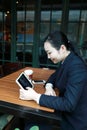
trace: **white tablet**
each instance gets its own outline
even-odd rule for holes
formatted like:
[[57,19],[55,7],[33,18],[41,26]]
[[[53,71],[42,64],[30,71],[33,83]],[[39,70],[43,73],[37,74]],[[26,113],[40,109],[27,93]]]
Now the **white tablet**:
[[31,79],[30,81],[27,76],[26,76],[24,72],[22,72],[16,80],[16,84],[17,82],[18,86],[20,86],[20,88],[26,89],[28,87],[29,87],[33,88],[34,86],[32,82],[31,83]]

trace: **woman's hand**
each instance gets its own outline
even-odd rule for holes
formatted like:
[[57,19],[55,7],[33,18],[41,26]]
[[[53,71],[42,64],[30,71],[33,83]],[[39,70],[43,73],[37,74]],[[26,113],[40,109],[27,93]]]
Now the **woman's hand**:
[[47,83],[45,87],[45,89],[46,89],[44,94],[47,95],[56,96],[56,94],[53,88],[53,85],[51,83]]
[[19,92],[20,94],[19,98],[23,100],[33,100],[37,102],[38,104],[39,100],[39,99],[41,95],[42,94],[39,94],[33,89],[29,87],[26,89],[28,90],[22,89],[21,88]]

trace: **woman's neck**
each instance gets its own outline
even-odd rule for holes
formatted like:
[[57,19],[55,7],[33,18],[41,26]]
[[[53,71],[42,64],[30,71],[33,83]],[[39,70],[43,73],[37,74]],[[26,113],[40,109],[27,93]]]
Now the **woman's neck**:
[[63,57],[62,64],[66,58],[70,53],[70,51],[66,51],[65,55],[64,53],[64,59]]

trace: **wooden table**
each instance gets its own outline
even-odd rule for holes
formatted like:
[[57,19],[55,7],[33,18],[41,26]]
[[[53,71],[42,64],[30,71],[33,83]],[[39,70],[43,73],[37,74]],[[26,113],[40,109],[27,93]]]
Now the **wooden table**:
[[[57,116],[53,109],[48,108],[44,107],[41,106],[36,103],[37,102],[31,101],[24,101],[19,99],[19,87],[16,83],[15,81],[17,77],[18,77],[20,73],[26,69],[32,69],[34,71],[33,78],[35,80],[47,80],[50,75],[55,71],[53,70],[49,70],[45,69],[35,68],[25,67],[27,68],[24,68],[18,71],[7,76],[0,79],[0,111],[3,112],[9,113],[17,116],[25,118],[29,118],[31,117],[35,119],[35,118],[40,120],[51,121],[51,123],[54,122],[58,124],[58,121],[62,120],[60,118],[60,114],[58,115]],[[40,93],[44,93],[45,89],[44,89],[43,85],[35,85],[35,90]]]

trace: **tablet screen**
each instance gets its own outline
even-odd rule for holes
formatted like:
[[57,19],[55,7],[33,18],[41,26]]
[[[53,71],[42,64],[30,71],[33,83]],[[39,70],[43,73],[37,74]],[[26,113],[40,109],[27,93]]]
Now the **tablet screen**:
[[17,82],[19,86],[24,87],[22,88],[26,89],[26,87],[31,87],[32,89],[33,86],[31,82],[31,80],[30,82],[24,74],[23,72],[18,78],[16,81]]

